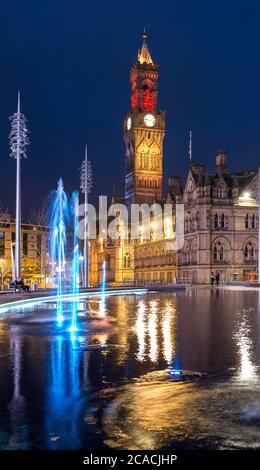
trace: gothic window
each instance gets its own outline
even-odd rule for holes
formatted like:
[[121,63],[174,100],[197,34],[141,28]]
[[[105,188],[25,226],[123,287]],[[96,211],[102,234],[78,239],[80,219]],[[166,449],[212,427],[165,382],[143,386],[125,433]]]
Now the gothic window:
[[255,229],[256,227],[256,218],[254,214],[250,216],[251,215],[247,214],[245,220],[245,228],[248,229]]
[[153,96],[152,92],[148,89],[146,89],[145,91],[144,89],[143,101],[143,105],[144,109],[151,111],[153,111],[154,106],[153,103]]
[[127,254],[124,257],[124,268],[130,268],[131,266],[131,258],[129,253],[125,253]]
[[215,243],[214,247],[213,248],[213,257],[214,261],[216,261],[223,262],[225,259],[225,254],[224,247],[223,243],[219,241],[220,242]]
[[224,198],[224,188],[222,187],[218,187],[217,190],[217,198],[221,199]]
[[182,258],[184,263],[188,263],[189,262],[190,248],[189,244],[187,241],[184,246]]
[[248,261],[255,261],[256,259],[256,253],[255,246],[252,242],[248,242],[245,247],[244,256],[245,254],[245,260]]
[[216,213],[214,217],[214,228],[219,229],[225,229],[226,227],[226,223],[227,221],[224,213],[220,214],[218,214]]
[[131,101],[132,107],[133,109],[137,107],[137,93],[138,92],[134,91],[131,96]]
[[143,81],[143,108],[149,111],[153,111],[154,107],[153,93],[152,90],[153,86],[153,82],[150,80],[147,79]]

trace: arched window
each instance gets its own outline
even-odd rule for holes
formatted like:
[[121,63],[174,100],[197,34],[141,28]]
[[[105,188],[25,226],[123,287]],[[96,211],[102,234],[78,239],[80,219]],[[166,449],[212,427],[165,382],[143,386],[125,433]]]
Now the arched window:
[[246,246],[245,247],[244,256],[245,254],[245,260],[248,261],[255,261],[256,259],[256,252],[255,245],[251,242],[247,242]]
[[222,187],[218,187],[217,190],[217,198],[221,199],[224,198],[224,189]]
[[214,261],[218,262],[222,262],[225,261],[225,252],[223,243],[219,241],[220,242],[215,243],[214,247],[213,248],[213,257]]
[[214,227],[217,228],[218,228],[218,214],[216,213],[214,217]]
[[251,223],[251,228],[254,229],[255,229],[255,216],[253,213]]
[[223,212],[221,215],[221,228],[225,228],[225,216]]
[[127,254],[124,257],[124,268],[130,268],[131,266],[131,257],[129,253],[125,253]]
[[245,228],[249,228],[249,216],[250,215],[246,214],[245,223]]
[[143,108],[150,111],[153,111],[154,107],[153,93],[152,90],[153,86],[153,82],[151,80],[147,79],[146,78],[143,82]]
[[182,258],[184,263],[188,263],[189,262],[190,248],[189,244],[187,241],[184,245],[183,249],[183,253]]

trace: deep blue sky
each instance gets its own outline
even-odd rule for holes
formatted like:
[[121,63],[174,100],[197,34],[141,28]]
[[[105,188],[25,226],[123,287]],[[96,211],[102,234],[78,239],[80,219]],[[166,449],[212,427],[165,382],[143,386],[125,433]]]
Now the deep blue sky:
[[161,0],[138,1],[38,0],[0,0],[0,161],[1,165],[0,188],[0,202],[14,210],[15,162],[9,158],[8,138],[9,128],[8,117],[15,111],[17,89],[21,90],[22,108],[28,119],[31,136],[31,144],[28,150],[28,159],[23,162],[23,209],[24,217],[39,206],[48,192],[55,187],[58,177],[62,175],[68,193],[78,187],[78,168],[84,156],[84,146],[87,141],[94,171],[95,189],[93,195],[110,193],[114,183],[123,193],[124,163],[123,118],[130,106],[129,83],[129,68],[135,62],[144,25],[147,29],[149,47],[154,61],[160,65],[159,91],[159,105],[166,110],[166,134],[164,150],[164,175],[178,174],[184,177],[188,166],[188,131],[193,130],[193,158],[206,164],[213,170],[216,149],[224,148],[228,151],[230,169],[237,170],[256,167],[260,151],[260,2],[251,0]]

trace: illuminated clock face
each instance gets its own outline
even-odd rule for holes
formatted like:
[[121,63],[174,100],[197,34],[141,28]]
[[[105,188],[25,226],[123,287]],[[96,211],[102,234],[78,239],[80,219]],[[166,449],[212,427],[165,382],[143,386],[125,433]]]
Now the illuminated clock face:
[[148,127],[153,127],[155,124],[155,117],[151,114],[146,114],[144,117],[144,124]]
[[127,130],[130,130],[131,128],[132,120],[131,122],[131,117],[128,117],[127,122]]

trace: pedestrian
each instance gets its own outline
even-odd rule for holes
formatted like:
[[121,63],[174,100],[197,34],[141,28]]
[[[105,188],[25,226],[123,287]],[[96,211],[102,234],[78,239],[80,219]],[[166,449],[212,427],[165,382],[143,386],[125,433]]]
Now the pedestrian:
[[25,284],[24,283],[23,279],[20,279],[19,284],[23,291],[29,293],[30,291],[30,286]]
[[218,271],[215,273],[215,277],[217,286],[219,285],[220,281],[220,274]]
[[211,273],[211,286],[213,286],[214,285],[215,277],[213,270]]

